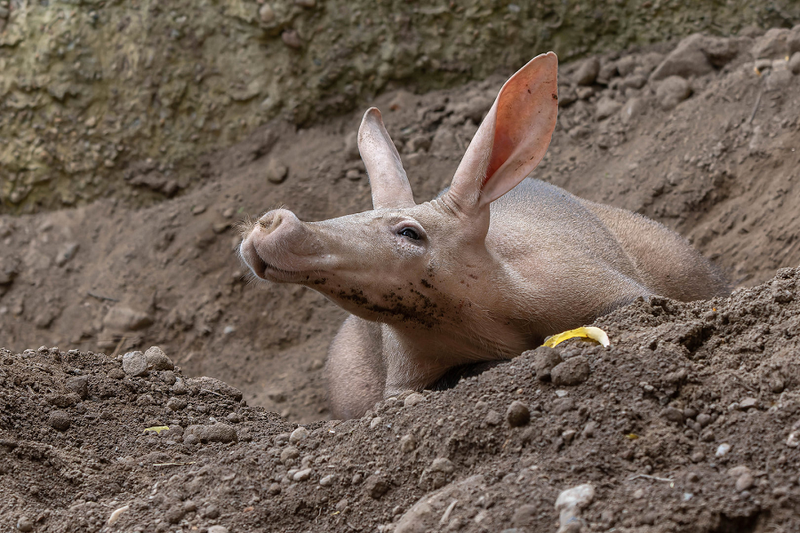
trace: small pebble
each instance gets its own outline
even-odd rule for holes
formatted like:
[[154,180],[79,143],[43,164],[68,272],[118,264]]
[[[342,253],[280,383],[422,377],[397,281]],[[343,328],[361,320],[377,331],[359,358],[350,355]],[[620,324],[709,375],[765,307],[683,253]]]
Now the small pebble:
[[319,484],[324,487],[332,486],[335,480],[335,476],[332,474],[328,474],[330,475],[325,476],[321,479],[320,480]]
[[53,410],[48,417],[48,424],[55,429],[59,431],[65,431],[70,428],[71,423],[71,419],[69,415],[64,411],[60,410]]
[[380,417],[374,417],[370,422],[370,426],[369,424],[370,429],[374,430],[375,429],[382,423],[383,419]]
[[273,7],[268,3],[264,3],[259,9],[259,17],[263,23],[267,23],[272,22],[275,18],[275,13]]
[[695,483],[699,481],[700,481],[700,476],[695,472],[689,472],[687,475],[687,481],[691,483]]
[[729,476],[733,477],[737,477],[745,473],[751,473],[750,468],[744,465],[740,465],[735,467],[730,468],[727,472]]
[[454,472],[455,466],[452,461],[447,458],[440,458],[442,457],[434,459],[429,468],[429,470],[433,472],[442,472],[448,474]]
[[289,441],[292,444],[296,444],[301,441],[307,438],[309,434],[309,432],[305,427],[301,426],[297,428],[290,434]]
[[716,457],[722,457],[726,455],[730,450],[733,447],[729,444],[727,443],[723,443],[718,446],[716,453],[715,452]]
[[606,96],[604,96],[598,100],[596,106],[595,117],[597,121],[601,121],[613,115],[622,108],[622,104]]
[[167,401],[166,406],[169,410],[176,411],[186,408],[188,403],[185,399],[181,398],[172,397]]
[[218,422],[205,428],[203,439],[209,442],[218,442],[225,443],[237,441],[237,434],[236,429],[229,425]]
[[299,482],[308,480],[311,476],[312,470],[311,468],[307,468],[297,472],[293,475],[292,479]]
[[782,90],[792,86],[795,82],[792,72],[785,68],[781,70],[775,70],[773,65],[773,68],[766,80],[766,89],[770,91]]
[[490,410],[487,414],[485,418],[485,422],[491,426],[496,426],[502,423],[503,418],[501,414],[494,410]]
[[297,31],[292,29],[288,29],[282,32],[281,37],[284,43],[289,47],[295,49],[299,49],[303,47],[303,43]]
[[660,82],[656,91],[656,96],[663,110],[669,110],[677,106],[677,105],[691,96],[692,92],[691,88],[687,80],[682,77],[676,76],[670,76]]
[[163,351],[157,346],[151,346],[144,354],[149,369],[157,371],[170,370],[174,370],[174,365],[171,359],[165,355]]
[[417,442],[414,436],[410,434],[405,434],[400,440],[399,445],[400,449],[403,453],[407,453],[413,451],[417,447]]
[[592,85],[596,80],[600,71],[600,62],[598,57],[594,56],[585,60],[580,66],[574,76],[575,83],[582,86]]
[[710,415],[703,413],[700,414],[696,416],[696,422],[700,424],[700,426],[704,428],[711,423],[712,419]]
[[373,474],[368,477],[365,482],[365,490],[370,497],[374,499],[379,499],[390,489],[390,485],[387,479],[381,474]]
[[752,408],[756,408],[758,404],[758,400],[755,398],[749,397],[745,398],[739,402],[739,409],[744,411]]
[[122,366],[124,372],[128,375],[135,377],[147,374],[148,370],[148,366],[147,359],[142,351],[132,351],[124,354]]
[[82,399],[86,399],[88,395],[88,386],[89,376],[85,375],[79,376],[74,376],[67,379],[65,383],[66,388],[72,392],[76,394]]
[[702,433],[700,437],[701,441],[706,442],[712,442],[716,439],[714,431],[710,428],[706,428]]
[[425,396],[419,393],[415,392],[405,398],[404,403],[404,407],[410,407],[426,401]]
[[684,420],[684,413],[680,410],[673,407],[668,407],[661,412],[661,417],[672,422],[679,424],[683,424]]
[[188,388],[185,383],[183,379],[178,378],[175,383],[170,389],[172,393],[180,395],[188,393]]
[[212,503],[207,503],[200,512],[199,514],[201,517],[213,519],[218,518],[220,514],[218,507]]
[[286,463],[287,460],[291,459],[295,459],[301,455],[297,447],[292,446],[288,446],[283,449],[280,456],[281,462]]
[[589,420],[583,429],[582,434],[584,438],[590,438],[594,437],[597,428],[597,424],[594,420]]
[[747,490],[754,486],[755,482],[753,475],[749,472],[745,472],[740,475],[737,479],[735,485],[736,491],[741,492]]
[[506,417],[511,427],[520,427],[528,424],[531,418],[529,409],[525,404],[520,401],[514,401],[509,406],[507,410]]
[[286,180],[288,173],[288,167],[275,158],[271,158],[268,162],[265,172],[268,181],[275,184],[279,184]]
[[279,483],[272,483],[269,488],[268,491],[270,495],[275,495],[280,494],[281,490],[281,487]]
[[208,533],[229,533],[229,531],[227,527],[219,525],[213,525],[208,528]]
[[25,516],[20,516],[17,522],[16,526],[19,531],[24,532],[29,532],[33,530],[33,523],[30,519]]
[[164,516],[169,523],[173,524],[177,524],[182,520],[186,513],[182,505],[174,505],[167,510],[164,514]]

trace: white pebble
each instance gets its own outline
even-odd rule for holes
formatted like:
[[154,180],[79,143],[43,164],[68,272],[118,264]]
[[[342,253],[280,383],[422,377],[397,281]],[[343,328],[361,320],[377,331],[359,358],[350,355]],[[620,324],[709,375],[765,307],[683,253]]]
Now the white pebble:
[[715,455],[718,457],[722,457],[726,455],[730,450],[732,446],[730,444],[726,443],[721,443],[723,444],[720,444],[716,451]]
[[311,475],[312,471],[312,469],[308,468],[306,468],[295,473],[292,478],[295,481],[305,481],[309,479]]
[[562,491],[559,495],[555,504],[555,508],[560,514],[560,525],[562,529],[577,517],[580,511],[591,503],[595,495],[595,490],[592,484],[584,484]]

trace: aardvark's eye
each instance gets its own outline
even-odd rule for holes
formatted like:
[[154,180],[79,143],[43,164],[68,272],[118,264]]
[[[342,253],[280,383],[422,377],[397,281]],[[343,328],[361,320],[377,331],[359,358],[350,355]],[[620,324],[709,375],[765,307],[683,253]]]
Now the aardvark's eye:
[[398,232],[398,235],[406,237],[413,240],[419,240],[420,238],[418,233],[414,228],[406,227]]

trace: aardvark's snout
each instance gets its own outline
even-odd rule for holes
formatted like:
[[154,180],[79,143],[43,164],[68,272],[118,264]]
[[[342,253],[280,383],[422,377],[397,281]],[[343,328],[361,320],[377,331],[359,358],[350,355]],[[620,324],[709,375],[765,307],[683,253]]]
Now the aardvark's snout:
[[253,224],[240,246],[240,256],[257,277],[274,281],[294,281],[286,278],[307,268],[298,257],[303,254],[299,249],[308,239],[308,231],[304,224],[290,211],[283,209],[278,209],[266,213]]

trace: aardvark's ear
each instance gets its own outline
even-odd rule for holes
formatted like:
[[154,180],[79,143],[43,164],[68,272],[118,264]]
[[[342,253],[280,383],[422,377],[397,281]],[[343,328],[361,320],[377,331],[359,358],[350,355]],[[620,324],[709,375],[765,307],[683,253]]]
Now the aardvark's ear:
[[484,207],[510,190],[525,178],[541,161],[549,145],[556,122],[558,107],[557,82],[557,57],[552,51],[534,58],[516,73],[505,83],[493,105],[471,142],[455,174],[448,193],[464,209],[470,210]]
[[398,152],[383,124],[379,110],[373,107],[367,110],[364,115],[358,133],[358,147],[369,177],[372,193],[373,205],[374,209],[390,207],[394,208],[415,206],[412,192]]

